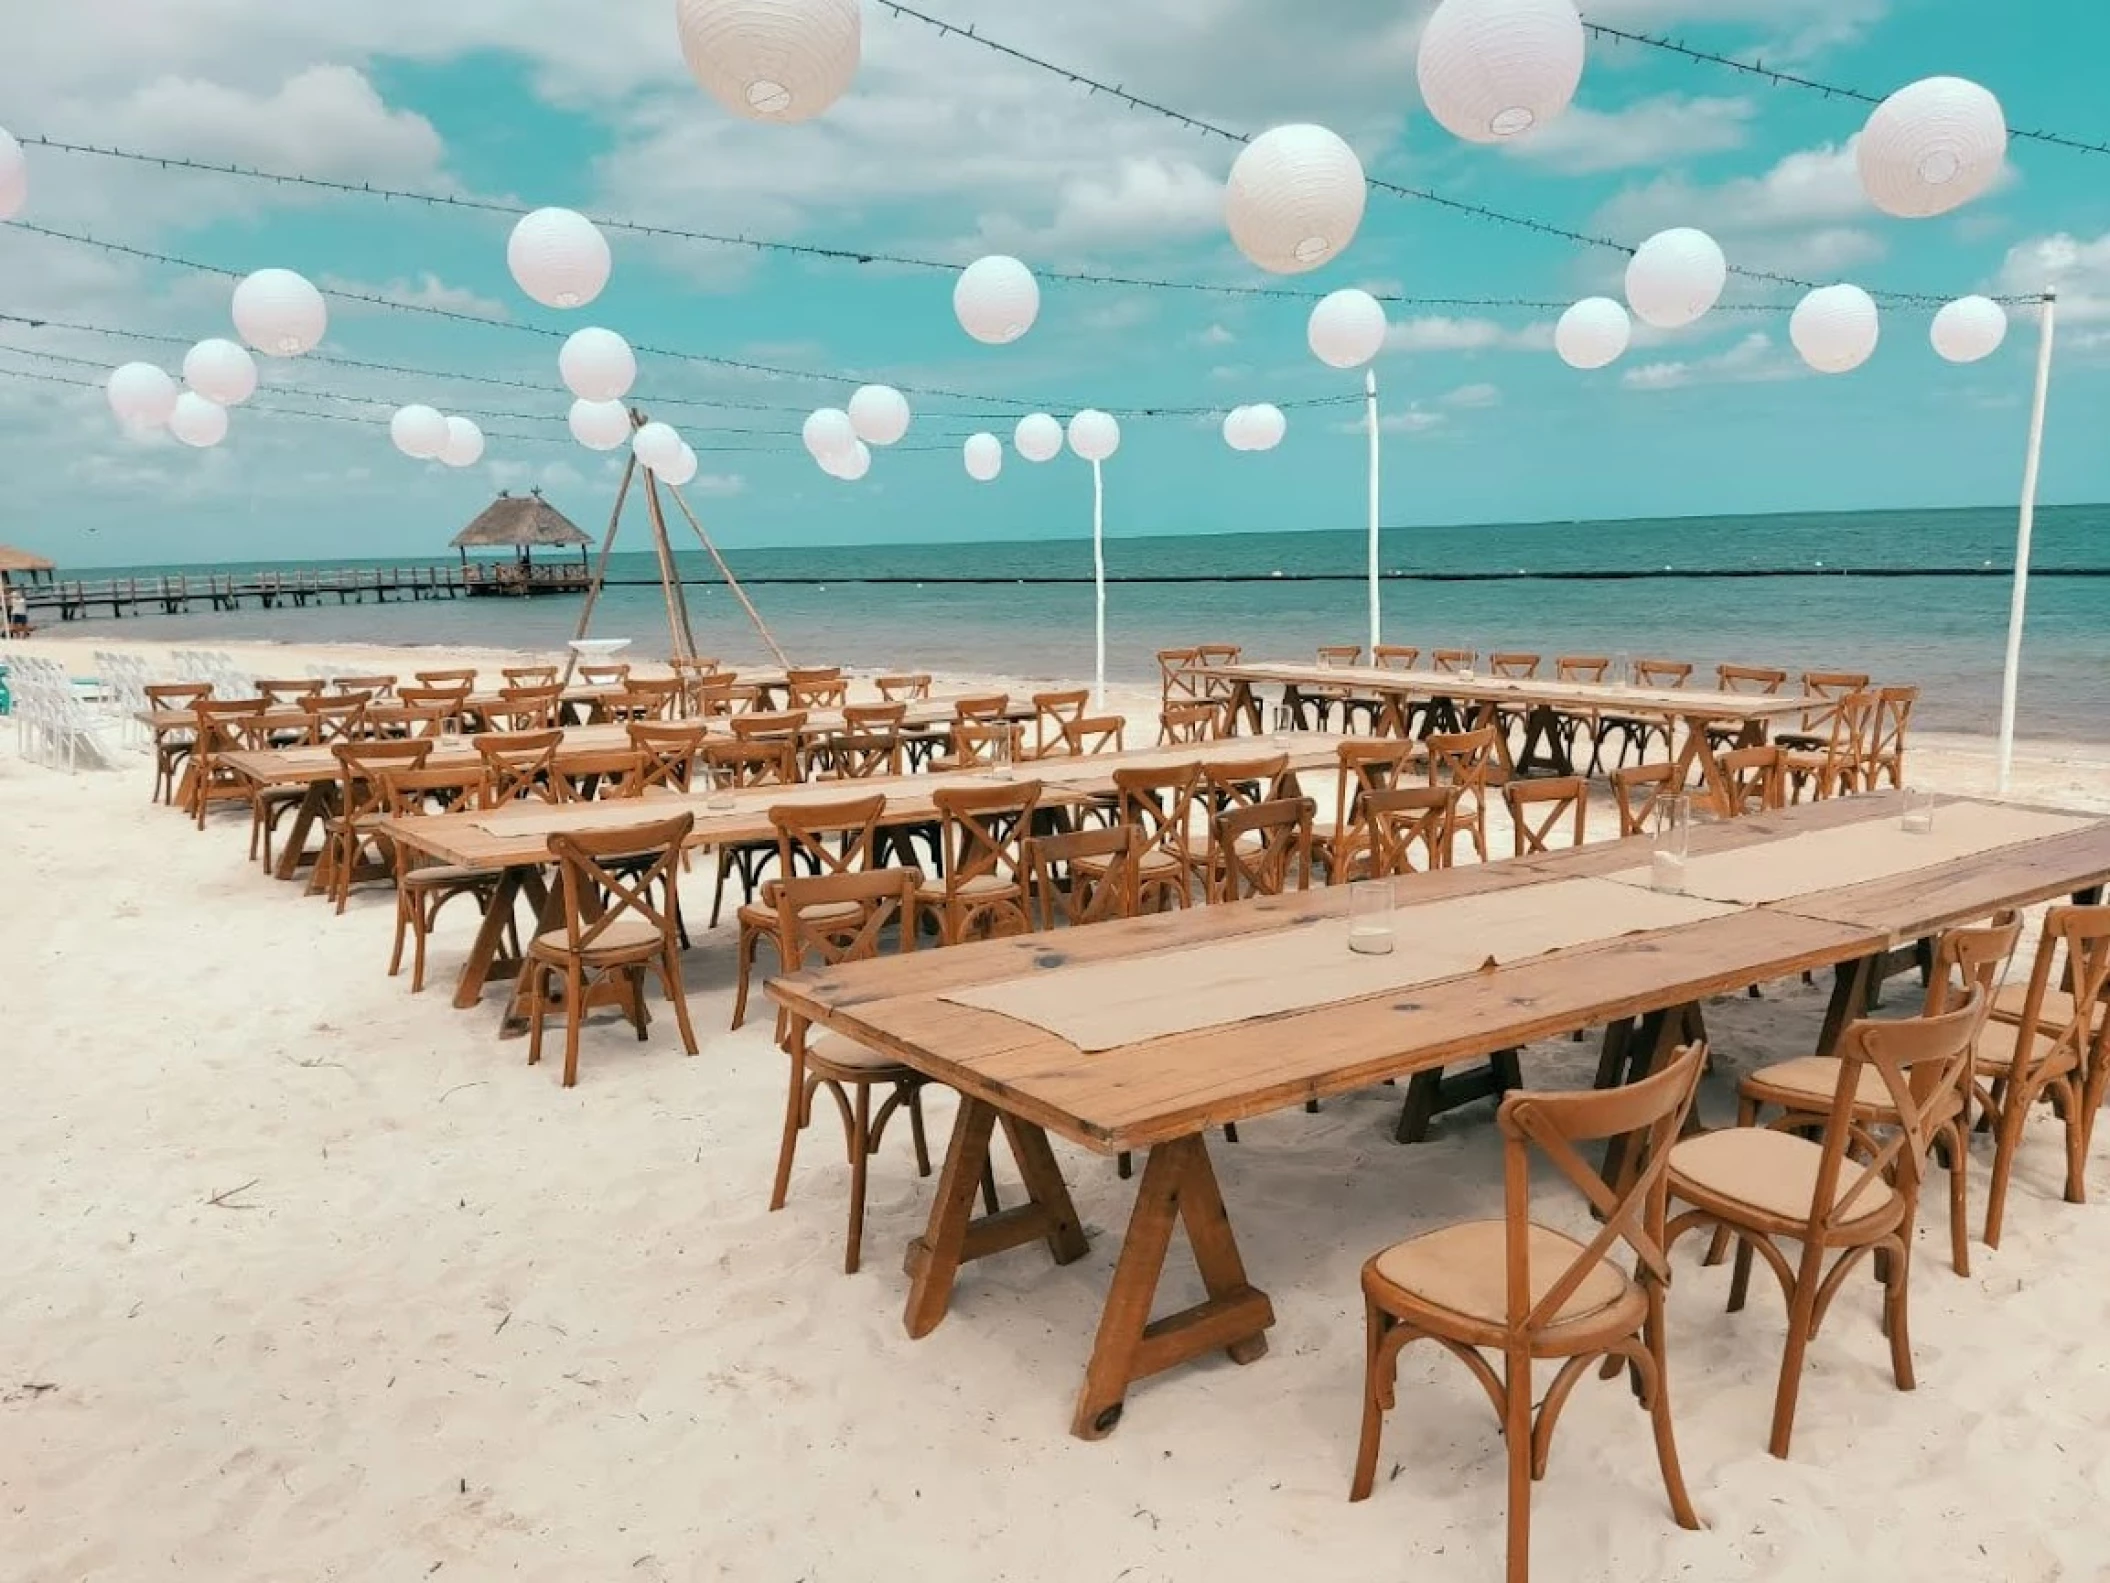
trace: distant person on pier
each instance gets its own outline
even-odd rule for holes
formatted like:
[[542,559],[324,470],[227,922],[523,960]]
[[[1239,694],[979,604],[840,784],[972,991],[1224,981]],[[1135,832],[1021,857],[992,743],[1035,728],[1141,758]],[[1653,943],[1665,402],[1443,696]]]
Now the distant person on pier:
[[7,598],[8,630],[11,638],[26,638],[31,630],[26,598],[19,586],[8,589]]

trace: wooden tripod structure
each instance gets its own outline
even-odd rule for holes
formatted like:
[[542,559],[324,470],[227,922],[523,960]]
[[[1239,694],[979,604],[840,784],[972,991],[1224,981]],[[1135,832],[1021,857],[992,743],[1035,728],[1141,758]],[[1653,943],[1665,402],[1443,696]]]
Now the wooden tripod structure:
[[[647,469],[643,469],[643,494],[667,612],[671,655],[678,660],[694,660],[697,652],[688,606],[670,540],[661,498],[662,487],[672,499],[779,664],[788,668],[791,663],[676,485],[664,485]],[[587,589],[573,640],[587,638],[628,498],[641,470],[634,452],[627,457],[604,539]],[[565,667],[564,681],[569,684],[579,660],[574,650]],[[630,416],[633,432],[648,421],[643,411],[632,409]]]

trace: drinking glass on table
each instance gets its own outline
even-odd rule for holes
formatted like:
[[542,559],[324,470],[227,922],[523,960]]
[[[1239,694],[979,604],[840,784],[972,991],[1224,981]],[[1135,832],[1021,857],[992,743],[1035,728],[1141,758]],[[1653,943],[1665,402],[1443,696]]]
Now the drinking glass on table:
[[1014,748],[1015,739],[1012,733],[1006,729],[990,739],[988,764],[991,777],[1001,780],[1010,780],[1013,776]]
[[1395,900],[1393,882],[1389,877],[1351,882],[1349,889],[1349,919],[1348,946],[1351,951],[1361,954],[1390,954],[1394,948],[1392,921]]
[[1629,656],[1623,652],[1615,655],[1607,679],[1613,687],[1624,687],[1630,685],[1633,677],[1632,663]]
[[1274,705],[1272,720],[1273,724],[1272,736],[1278,745],[1287,745],[1290,739],[1297,731],[1297,720],[1295,712],[1287,703]]
[[1935,800],[1932,791],[1923,788],[1907,787],[1901,790],[1902,811],[1900,826],[1904,832],[1914,834],[1931,834],[1933,828]]
[[730,777],[708,766],[699,766],[696,772],[704,779],[706,792],[705,804],[707,809],[715,811],[732,810],[737,805]]
[[462,733],[462,724],[460,716],[450,713],[442,717],[441,724],[441,734],[444,739],[458,739]]
[[1685,888],[1691,821],[1691,799],[1681,795],[1660,797],[1655,801],[1650,880],[1652,890],[1682,895]]

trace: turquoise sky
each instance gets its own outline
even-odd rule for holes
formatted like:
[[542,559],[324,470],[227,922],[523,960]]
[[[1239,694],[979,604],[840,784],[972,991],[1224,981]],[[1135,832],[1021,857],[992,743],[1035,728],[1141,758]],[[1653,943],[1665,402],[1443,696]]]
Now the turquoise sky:
[[[237,412],[230,441],[210,454],[121,437],[91,382],[133,356],[177,366],[184,340],[229,332],[226,278],[0,228],[0,311],[123,333],[0,325],[0,457],[12,484],[1,540],[35,545],[67,564],[432,553],[498,489],[538,487],[595,532],[614,491],[608,461],[569,443],[550,330],[605,323],[643,344],[800,370],[765,378],[647,354],[637,397],[679,425],[703,458],[691,499],[727,545],[1073,537],[1089,530],[1089,469],[1069,455],[977,486],[962,471],[958,441],[1030,410],[1283,402],[1357,390],[1305,350],[1306,302],[1047,282],[1039,325],[1012,348],[979,347],[952,320],[950,275],[611,234],[617,274],[602,300],[571,315],[537,307],[506,275],[507,217],[155,169],[33,147],[29,222],[225,269],[291,266],[322,282],[501,321],[486,327],[335,301],[327,354],[434,371],[423,378],[307,362],[269,365],[261,397],[358,421]],[[1002,249],[1044,267],[1230,285],[1268,283],[1229,247],[1219,197],[1233,148],[868,5],[859,86],[821,122],[787,129],[736,122],[687,79],[665,0],[615,3],[588,34],[587,9],[528,0],[290,8],[251,0],[171,0],[153,11],[97,0],[26,19],[27,45],[0,63],[0,123],[13,131],[393,187],[580,208],[658,224],[961,261]],[[1099,0],[1041,10],[930,0],[931,12],[1238,129],[1318,119],[1352,140],[1373,175],[1628,243],[1674,223],[1713,230],[1735,264],[1895,291],[2063,291],[2042,493],[2055,502],[2110,496],[2110,462],[2094,439],[2110,405],[2110,157],[2017,141],[1996,191],[1936,221],[1889,221],[1860,197],[1848,147],[1866,108],[1628,47],[1593,46],[1575,111],[1527,146],[1493,151],[1452,140],[1415,101],[1413,47],[1424,6],[1340,0],[1326,9],[1205,0],[1168,17]],[[1967,369],[1934,358],[1922,310],[1887,310],[1876,357],[1842,378],[1802,371],[1785,339],[1793,291],[1732,282],[1731,299],[1781,303],[1778,313],[1720,313],[1583,375],[1550,352],[1551,310],[1392,306],[1394,341],[1381,360],[1386,521],[1411,525],[2009,502],[2018,490],[2037,327],[2019,314],[2000,353]],[[1879,92],[1938,71],[1973,76],[2001,96],[2011,125],[2110,136],[2089,63],[2110,43],[2110,11],[2075,0],[2036,0],[2009,22],[1965,0],[1611,0],[1585,14]],[[1265,456],[1229,452],[1212,417],[1131,418],[1107,475],[1110,534],[1356,526],[1364,513],[1364,444],[1354,407],[1293,410],[1286,443]],[[1617,287],[1621,255],[1373,192],[1363,232],[1343,259],[1289,287],[1557,300]],[[911,434],[854,486],[823,477],[795,440],[804,410],[843,401],[860,376],[961,391],[975,399],[916,396]],[[486,464],[457,474],[390,447],[385,414],[403,401],[495,413]],[[527,383],[514,389],[437,376],[466,373]]]

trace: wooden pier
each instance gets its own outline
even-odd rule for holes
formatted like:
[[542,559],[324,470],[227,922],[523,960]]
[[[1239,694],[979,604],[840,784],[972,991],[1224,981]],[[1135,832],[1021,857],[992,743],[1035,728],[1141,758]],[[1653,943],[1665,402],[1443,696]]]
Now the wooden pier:
[[511,561],[453,566],[371,567],[238,574],[176,575],[91,580],[69,579],[20,586],[33,622],[53,617],[66,621],[102,617],[187,614],[195,610],[230,612],[251,606],[262,609],[432,600],[487,596],[520,597],[585,593],[591,579],[584,566],[566,564],[525,566]]

